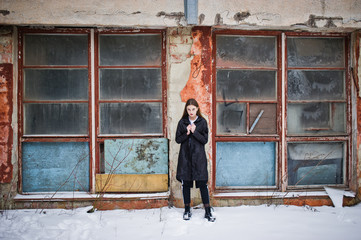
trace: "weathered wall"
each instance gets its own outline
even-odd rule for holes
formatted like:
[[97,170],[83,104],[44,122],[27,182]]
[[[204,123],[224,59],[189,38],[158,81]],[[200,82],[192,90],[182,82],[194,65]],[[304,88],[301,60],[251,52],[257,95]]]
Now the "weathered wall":
[[[0,0],[0,23],[22,25],[61,25],[66,26],[71,25],[94,26],[181,26],[186,24],[184,17],[184,4],[182,0],[140,0],[126,1],[110,0],[106,1],[90,0],[81,0],[77,1],[65,0],[60,1],[54,0],[43,1],[39,0],[28,1],[18,0]],[[354,28],[361,27],[361,19],[360,15],[361,5],[361,0],[304,0],[300,1],[288,0],[260,0],[256,1],[250,0],[198,0],[198,7],[199,25],[222,25],[246,27],[263,27],[288,28],[292,26],[296,28],[308,27],[313,28]]]
[[[62,0],[34,0],[30,1],[16,0],[0,0],[0,24],[5,25],[27,26],[40,25],[38,26],[102,27],[167,28],[167,78],[168,84],[167,88],[168,120],[167,130],[169,142],[169,168],[171,197],[175,206],[182,206],[181,184],[175,179],[179,146],[174,140],[176,127],[184,108],[184,102],[190,97],[197,98],[208,121],[210,130],[212,129],[210,118],[212,114],[211,105],[211,62],[207,55],[211,49],[210,26],[224,28],[251,29],[278,29],[316,31],[354,31],[361,28],[361,0],[303,0],[299,1],[289,0],[261,0],[257,1],[247,0],[198,0],[198,8],[199,24],[195,27],[187,26],[184,16],[184,4],[182,0],[135,0],[131,1],[117,0],[100,1],[96,0],[80,0],[76,1]],[[2,174],[8,172],[8,168],[12,169],[8,175],[1,175],[7,182],[15,180],[15,175],[9,178],[17,166],[16,147],[10,136],[12,127],[16,133],[16,94],[9,98],[11,91],[16,91],[16,80],[14,85],[11,77],[1,77],[5,74],[1,73],[0,78],[2,82],[10,83],[6,89],[0,100],[0,107],[4,109],[9,106],[14,106],[13,113],[5,116],[13,116],[12,121],[8,119],[0,127],[0,149],[0,165]],[[12,59],[16,59],[16,33],[12,31],[12,27],[2,27],[7,31],[0,31],[0,64],[6,63],[16,67],[12,69],[15,80],[17,71],[16,64]],[[361,150],[358,146],[358,163],[357,168],[359,193],[361,193]],[[361,129],[361,94],[359,93],[357,108],[357,126]],[[0,193],[10,192],[11,184],[0,184]],[[198,189],[193,189],[194,204],[200,203]],[[210,164],[212,159],[212,153],[211,144],[207,144],[206,149]],[[358,69],[358,79],[361,79],[361,59],[359,53]],[[11,161],[11,150],[4,148],[12,144],[13,156]],[[357,139],[360,147],[361,138],[359,133]],[[212,167],[209,163],[209,174],[211,174]],[[210,140],[213,132],[210,132]]]
[[[182,205],[181,185],[176,179],[176,172],[179,148],[180,146],[174,142],[177,124],[182,115],[185,103],[189,98],[195,98],[199,104],[204,117],[208,119],[209,131],[209,141],[205,148],[208,155],[208,165],[209,175],[211,176],[212,151],[210,141],[212,134],[212,126],[209,120],[212,114],[211,109],[211,60],[209,56],[211,52],[211,27],[180,27],[178,28],[169,28],[168,34],[169,50],[169,74],[168,79],[169,83],[168,100],[168,110],[170,149],[170,179],[173,202],[176,206]],[[199,193],[198,189],[193,189],[192,194],[195,204],[200,203]]]

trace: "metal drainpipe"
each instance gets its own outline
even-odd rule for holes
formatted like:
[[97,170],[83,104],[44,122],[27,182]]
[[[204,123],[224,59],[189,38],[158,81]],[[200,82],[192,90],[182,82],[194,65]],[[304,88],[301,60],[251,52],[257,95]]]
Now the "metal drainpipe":
[[197,25],[198,23],[198,0],[184,0],[185,17],[187,22],[187,24],[193,25]]

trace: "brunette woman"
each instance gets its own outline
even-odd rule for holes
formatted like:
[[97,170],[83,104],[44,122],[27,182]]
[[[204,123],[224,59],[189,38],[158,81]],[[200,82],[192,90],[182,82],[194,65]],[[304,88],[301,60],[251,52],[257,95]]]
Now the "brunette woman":
[[207,184],[208,180],[207,161],[205,150],[205,145],[208,140],[208,128],[206,120],[202,116],[198,103],[195,99],[189,99],[186,103],[182,117],[178,124],[176,134],[176,143],[181,144],[180,148],[178,160],[177,172],[176,179],[182,183],[183,198],[185,207],[183,218],[185,220],[189,220],[192,215],[190,208],[191,197],[190,193],[195,181],[196,187],[200,189],[201,196],[205,211],[205,218],[212,222],[216,219],[212,216],[209,198],[209,193]]

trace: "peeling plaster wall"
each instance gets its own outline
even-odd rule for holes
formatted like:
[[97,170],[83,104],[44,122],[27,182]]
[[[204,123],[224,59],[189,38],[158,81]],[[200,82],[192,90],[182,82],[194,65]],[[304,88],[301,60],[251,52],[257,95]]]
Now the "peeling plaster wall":
[[[175,179],[178,155],[180,145],[175,143],[175,133],[179,119],[181,118],[186,101],[190,98],[195,98],[198,102],[204,117],[208,120],[209,134],[209,140],[205,150],[208,154],[208,165],[209,179],[211,179],[212,161],[212,151],[210,142],[212,137],[212,126],[209,120],[212,114],[211,109],[211,62],[209,55],[211,52],[211,31],[210,27],[181,27],[179,28],[170,28],[168,32],[169,50],[169,74],[168,79],[169,83],[168,100],[168,116],[169,128],[170,150],[170,167],[171,187],[173,202],[176,206],[183,206],[182,199],[181,184]],[[192,197],[195,205],[201,203],[198,189],[192,189]]]
[[[145,0],[121,1],[115,0],[101,1],[95,0],[63,1],[51,0],[44,1],[40,0],[27,1],[13,0],[0,0],[0,23],[20,25],[49,25],[116,26],[183,26],[187,24],[184,18],[184,4],[182,0]],[[288,0],[261,0],[257,1],[247,0],[242,1],[236,0],[198,0],[198,7],[199,25],[211,26],[216,25],[225,25],[235,27],[254,27],[287,28],[291,27],[298,28],[323,28],[327,29],[342,28],[361,28],[361,0],[304,0],[300,1]]]

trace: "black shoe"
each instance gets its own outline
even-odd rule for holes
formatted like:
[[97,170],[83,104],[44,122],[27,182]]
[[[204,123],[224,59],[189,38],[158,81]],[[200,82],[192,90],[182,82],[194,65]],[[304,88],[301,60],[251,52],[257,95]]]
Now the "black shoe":
[[217,219],[216,218],[212,216],[211,211],[211,207],[206,207],[205,210],[205,217],[208,221],[213,222]]
[[192,215],[191,210],[190,212],[190,207],[188,206],[186,206],[185,209],[183,216],[183,220],[190,220],[190,219]]

